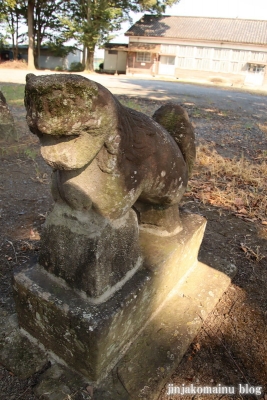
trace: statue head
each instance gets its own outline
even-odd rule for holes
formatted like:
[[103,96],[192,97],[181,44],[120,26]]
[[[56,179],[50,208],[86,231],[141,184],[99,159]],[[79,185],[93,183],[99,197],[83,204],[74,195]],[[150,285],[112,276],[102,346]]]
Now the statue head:
[[55,169],[71,170],[81,168],[92,161],[116,125],[116,113],[110,109],[110,101],[111,95],[109,91],[100,85],[81,76],[66,74],[58,74],[38,76],[29,73],[26,78],[25,97],[25,105],[27,112],[27,122],[31,131],[39,137],[41,144],[41,153],[46,162]]

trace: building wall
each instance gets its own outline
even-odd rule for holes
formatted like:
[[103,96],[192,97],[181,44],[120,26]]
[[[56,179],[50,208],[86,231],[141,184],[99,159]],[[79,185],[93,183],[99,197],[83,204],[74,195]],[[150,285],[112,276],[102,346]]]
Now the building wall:
[[127,65],[127,73],[131,74],[132,73],[147,73],[151,75],[155,75],[157,72],[157,55],[153,52],[148,52],[142,51],[144,52],[138,51],[140,52],[129,52],[128,54]]
[[44,55],[40,55],[39,60],[39,68],[50,69],[54,69],[58,66],[63,67],[65,70],[66,68],[66,63],[64,58],[60,57],[48,56]]
[[77,49],[73,53],[69,53],[66,57],[64,63],[64,64],[68,70],[70,67],[72,62],[82,62],[82,51]]
[[116,72],[121,73],[125,73],[126,71],[127,52],[125,51],[115,50],[111,50],[105,49],[104,61],[104,65],[103,70],[105,72],[115,73]]
[[39,63],[39,67],[41,68],[50,69],[54,69],[59,66],[65,69],[69,69],[72,62],[81,62],[82,53],[80,50],[76,50],[74,53],[70,53],[65,57],[57,57],[49,55],[41,54],[40,56]]
[[[74,53],[70,53],[65,57],[56,57],[52,55],[46,50],[41,50],[41,53],[39,61],[39,66],[40,68],[49,69],[54,69],[58,66],[68,70],[72,62],[81,62],[82,58],[82,52],[81,50],[77,50],[76,49]],[[20,49],[19,51],[21,55],[21,58],[25,60],[27,63],[28,59],[28,49]]]
[[[144,41],[151,43],[151,39],[155,43],[161,42],[160,51],[157,56],[158,60],[156,68],[156,74],[161,75],[166,75],[178,77],[184,77],[188,76],[197,78],[200,76],[209,77],[211,72],[217,76],[226,74],[233,80],[247,82],[250,80],[256,85],[260,85],[264,82],[266,71],[265,62],[267,65],[267,49],[263,46],[241,45],[226,43],[196,42],[182,41],[178,42],[174,40],[163,38],[145,38],[130,38],[130,42],[136,42],[139,44]],[[144,66],[143,73],[151,74],[151,66]],[[135,65],[131,69],[130,73],[136,73],[141,68]],[[260,68],[250,68],[254,65]],[[263,79],[258,75],[261,74]]]

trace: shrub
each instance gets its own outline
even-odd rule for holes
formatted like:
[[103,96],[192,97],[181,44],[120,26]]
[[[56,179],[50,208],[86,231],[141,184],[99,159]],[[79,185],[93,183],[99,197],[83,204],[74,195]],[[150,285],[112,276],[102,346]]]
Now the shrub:
[[84,68],[82,64],[83,63],[77,62],[72,62],[70,66],[69,71],[74,72],[80,72],[84,70]]

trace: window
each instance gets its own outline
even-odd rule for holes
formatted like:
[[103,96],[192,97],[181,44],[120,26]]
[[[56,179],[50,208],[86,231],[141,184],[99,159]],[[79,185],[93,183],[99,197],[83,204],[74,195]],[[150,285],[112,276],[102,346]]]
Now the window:
[[117,55],[118,53],[118,51],[116,50],[108,50],[108,54],[113,55]]
[[264,74],[265,66],[261,65],[253,64],[248,64],[248,71],[256,74],[259,73]]
[[251,52],[251,59],[256,61],[265,62],[266,60],[266,53],[260,52]]
[[176,52],[177,46],[173,45],[163,45],[162,43],[161,48],[161,52],[167,54],[176,54]]
[[248,52],[246,51],[240,51],[239,61],[246,61],[248,54]]
[[179,57],[177,63],[177,67],[180,68],[184,68],[185,62],[185,58],[183,57]]
[[230,56],[230,50],[228,49],[221,49],[221,59],[226,60],[228,60]]
[[203,57],[203,47],[197,47],[196,50],[196,57],[199,58]]
[[151,53],[145,52],[137,52],[137,54],[136,61],[139,62],[151,62]]
[[233,50],[232,53],[232,60],[235,61],[239,61],[240,51],[241,50]]
[[213,49],[212,48],[204,47],[196,47],[196,57],[199,58],[211,58],[211,54]]
[[214,57],[213,55],[214,59],[216,59],[217,60],[221,58],[221,49],[216,49],[215,47],[214,52]]
[[227,61],[222,60],[221,62],[220,60],[220,64],[219,69],[221,72],[228,72],[229,62]]
[[170,65],[175,65],[175,57],[173,56],[161,56],[160,59],[161,64]]
[[189,57],[193,57],[194,53],[194,47],[192,46],[186,46],[186,56]]
[[203,59],[202,64],[202,70],[210,70],[210,60],[208,59]]
[[239,70],[239,66],[238,62],[231,62],[230,65],[230,72],[238,72]]
[[178,55],[181,56],[185,56],[186,50],[186,46],[179,46]]

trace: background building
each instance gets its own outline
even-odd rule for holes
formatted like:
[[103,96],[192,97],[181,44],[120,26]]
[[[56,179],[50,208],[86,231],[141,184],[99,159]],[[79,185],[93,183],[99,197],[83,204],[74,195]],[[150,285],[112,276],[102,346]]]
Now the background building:
[[234,83],[260,85],[267,85],[266,67],[267,63],[267,21],[221,18],[166,16],[145,15],[124,34],[129,38],[127,64],[127,74],[145,74],[171,76],[179,78],[201,78],[213,80],[224,79]]
[[[65,70],[69,69],[72,63],[77,63],[82,61],[82,51],[78,49],[74,49],[68,52],[68,54],[62,57],[55,54],[49,47],[45,46],[41,46],[40,52],[39,63],[39,69],[54,69],[61,68]],[[11,47],[7,47],[7,48],[0,50],[0,62],[2,62],[14,59],[13,52]],[[28,61],[28,45],[18,45],[18,59]]]
[[126,74],[127,56],[128,45],[126,44],[110,43],[106,43],[105,46],[104,61],[103,68],[103,72],[110,73],[118,73]]

